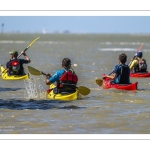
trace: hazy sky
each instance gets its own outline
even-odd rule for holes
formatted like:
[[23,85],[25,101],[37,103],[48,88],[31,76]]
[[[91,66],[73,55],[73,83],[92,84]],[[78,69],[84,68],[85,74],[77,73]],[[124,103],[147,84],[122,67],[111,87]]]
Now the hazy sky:
[[[95,0],[78,0],[74,1],[66,0],[57,0],[53,1],[47,0],[43,0],[35,1],[27,0],[21,3],[18,3],[18,0],[6,0],[1,2],[0,9],[0,27],[1,31],[6,32],[61,32],[68,31],[71,33],[129,33],[133,34],[137,33],[150,34],[150,17],[149,0],[138,0],[134,1],[128,0],[107,0],[103,1]],[[4,26],[1,25],[4,24]]]
[[150,33],[150,16],[0,16],[0,21],[1,29],[2,31],[2,25],[4,22],[3,31],[4,32],[55,32],[63,32],[67,30],[72,33],[124,33]]

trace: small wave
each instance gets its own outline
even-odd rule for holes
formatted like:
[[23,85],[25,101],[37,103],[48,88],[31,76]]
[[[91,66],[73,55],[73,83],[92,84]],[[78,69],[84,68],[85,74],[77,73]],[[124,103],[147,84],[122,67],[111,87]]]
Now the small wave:
[[[134,46],[136,45],[138,47],[142,44],[139,42],[100,42],[101,45],[124,45],[131,46],[129,45]],[[149,43],[144,43],[144,45],[149,45]]]
[[14,41],[10,40],[8,41],[0,41],[0,43],[7,43],[5,44],[12,43],[17,43],[15,44],[20,43],[18,44],[22,43],[20,44],[28,42],[26,41]]
[[[5,44],[9,44],[13,43],[18,44],[26,43],[30,43],[30,41],[17,41],[7,40],[4,40],[0,41],[0,43]],[[65,42],[60,42],[54,41],[56,42],[50,41],[38,41],[35,43],[44,44],[65,44]]]
[[[97,50],[102,51],[132,51],[136,52],[137,50],[138,49],[128,48],[102,48]],[[141,51],[148,52],[150,51],[149,49],[145,49]]]
[[4,88],[0,87],[0,92],[11,91],[15,91],[23,89],[24,88]]
[[137,51],[137,49],[129,48],[102,48],[97,50],[101,51]]

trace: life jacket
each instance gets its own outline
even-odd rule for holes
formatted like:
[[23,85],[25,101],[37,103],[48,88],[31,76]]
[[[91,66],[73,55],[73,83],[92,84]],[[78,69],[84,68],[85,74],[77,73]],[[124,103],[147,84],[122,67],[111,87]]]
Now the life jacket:
[[121,70],[121,74],[117,77],[119,80],[119,84],[129,84],[130,80],[129,79],[130,74],[130,70],[128,65],[122,64],[121,66],[120,64]]
[[137,58],[138,62],[138,63],[134,70],[136,72],[147,72],[147,64],[145,59],[140,59],[138,60]]
[[18,59],[15,59],[11,61],[12,72],[13,71],[18,72],[20,69],[20,63]]
[[53,90],[53,92],[56,94],[61,93],[65,94],[63,93],[74,93],[76,90],[76,85],[78,81],[78,78],[74,71],[70,70],[67,71],[66,69],[63,75],[62,75],[60,79],[57,83],[56,89],[55,87]]
[[8,76],[9,75],[20,75],[24,74],[23,66],[21,65],[20,60],[16,59],[11,59],[7,64],[7,68],[9,68]]
[[78,77],[75,73],[74,71],[70,70],[65,70],[59,81],[57,81],[57,89],[65,89],[69,90],[72,89],[76,89],[76,85],[78,81]]
[[68,87],[72,87],[70,86],[73,85],[75,86],[77,84],[78,80],[78,78],[74,71],[70,70],[67,71],[66,69],[64,73],[61,77],[60,80],[57,85],[59,85],[56,87],[60,88],[64,88],[67,87],[68,84]]

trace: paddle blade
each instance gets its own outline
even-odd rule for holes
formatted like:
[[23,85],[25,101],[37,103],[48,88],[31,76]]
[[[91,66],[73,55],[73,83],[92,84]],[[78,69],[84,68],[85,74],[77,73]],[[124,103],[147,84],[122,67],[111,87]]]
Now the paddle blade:
[[98,85],[101,86],[102,86],[103,82],[103,80],[99,78],[100,79],[97,79],[95,80]]
[[41,75],[42,73],[42,72],[30,66],[28,66],[29,73],[33,75]]
[[28,47],[31,47],[35,42],[36,41],[41,37],[37,37],[34,41],[32,41]]
[[90,93],[90,89],[86,87],[82,86],[79,86],[78,89],[80,94],[84,95],[88,95]]

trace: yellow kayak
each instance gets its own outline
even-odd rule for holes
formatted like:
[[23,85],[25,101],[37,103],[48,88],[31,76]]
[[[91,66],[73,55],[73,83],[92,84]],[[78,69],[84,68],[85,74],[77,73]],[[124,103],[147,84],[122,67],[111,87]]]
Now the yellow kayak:
[[[72,94],[68,93],[70,94],[54,94],[53,90],[51,91],[49,92],[51,93],[47,93],[47,98],[52,100],[56,100],[69,101],[81,99],[81,95],[80,95],[78,90],[77,89],[75,93],[70,93]],[[50,89],[54,89],[56,86],[53,84],[51,84],[50,87]]]
[[0,66],[1,72],[1,76],[3,80],[18,80],[29,79],[29,74],[23,75],[13,75],[9,76],[6,72],[4,67],[2,65]]

